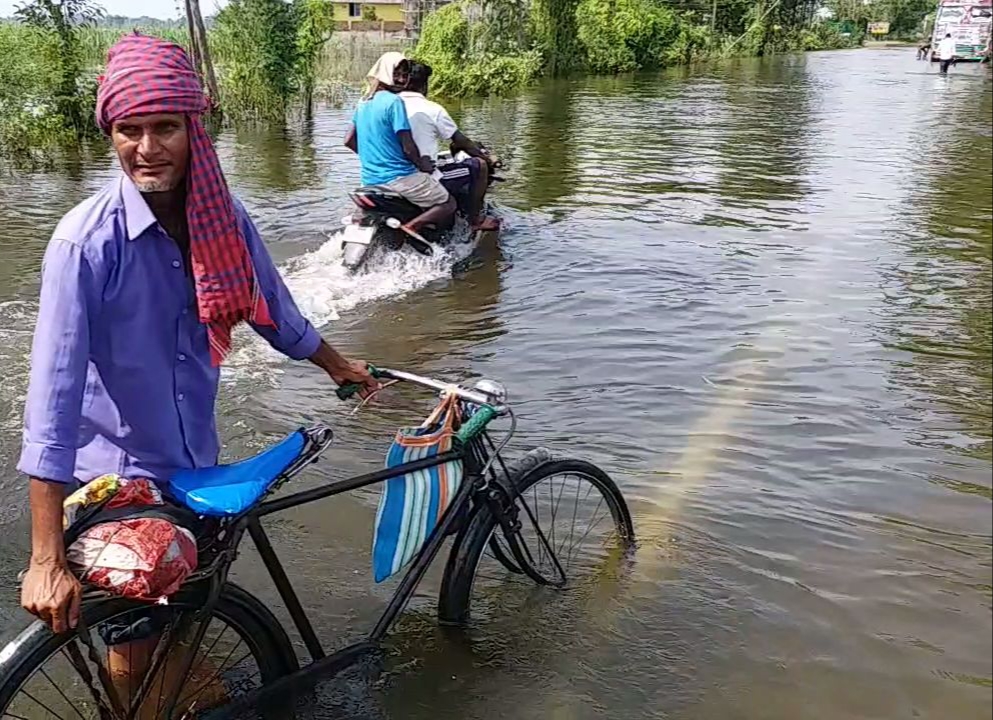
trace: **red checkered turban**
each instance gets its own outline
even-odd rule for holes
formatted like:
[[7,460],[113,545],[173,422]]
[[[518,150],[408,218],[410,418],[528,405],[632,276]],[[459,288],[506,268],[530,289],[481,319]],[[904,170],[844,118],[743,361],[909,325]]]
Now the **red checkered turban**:
[[98,91],[96,113],[98,125],[109,134],[114,122],[128,117],[161,113],[181,113],[187,116],[190,139],[190,155],[187,173],[187,217],[199,319],[207,326],[212,363],[218,366],[231,349],[231,329],[244,319],[260,325],[273,325],[265,299],[259,290],[251,259],[215,149],[200,120],[209,105],[197,73],[183,48],[177,44],[134,33],[123,38],[109,50],[107,67]]

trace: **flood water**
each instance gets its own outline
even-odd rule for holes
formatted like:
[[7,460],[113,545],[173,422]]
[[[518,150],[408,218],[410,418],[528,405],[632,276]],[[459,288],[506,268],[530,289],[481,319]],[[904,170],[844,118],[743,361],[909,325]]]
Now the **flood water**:
[[[330,233],[350,206],[345,192],[357,183],[357,162],[340,144],[348,112],[321,108],[309,129],[221,135],[220,150],[231,185],[250,208],[301,307],[345,352],[387,365],[454,379],[490,375],[507,383],[521,420],[516,449],[541,445],[598,462],[613,475],[630,501],[639,540],[633,559],[582,602],[550,606],[533,597],[453,637],[438,632],[433,615],[438,573],[432,573],[392,637],[384,676],[331,683],[299,710],[301,717],[583,720],[587,718],[980,720],[991,716],[993,673],[991,630],[991,296],[993,87],[984,68],[959,65],[947,79],[914,58],[914,49],[879,49],[748,60],[645,76],[556,82],[520,95],[451,107],[464,130],[499,149],[509,165],[496,196],[506,225],[499,247],[482,247],[468,269],[452,274],[447,261],[405,260],[358,278],[346,277]],[[26,556],[24,481],[14,473],[41,254],[58,217],[115,173],[110,157],[96,155],[52,171],[0,178],[0,452],[4,537],[1,560],[4,618],[17,618],[15,573]],[[335,447],[298,487],[379,466],[393,431],[424,416],[431,398],[395,391],[353,418],[316,369],[284,360],[243,332],[225,376],[218,412],[226,459],[256,451],[301,424],[324,420],[338,432]],[[308,506],[268,522],[274,541],[329,647],[344,645],[370,627],[395,584],[372,584],[369,551],[377,495],[371,492]],[[282,609],[248,542],[236,578]]]

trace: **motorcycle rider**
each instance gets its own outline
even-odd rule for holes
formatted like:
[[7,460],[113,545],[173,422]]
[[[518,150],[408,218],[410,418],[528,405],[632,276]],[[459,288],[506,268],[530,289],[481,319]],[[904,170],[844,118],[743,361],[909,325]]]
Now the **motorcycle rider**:
[[415,237],[419,237],[418,230],[425,225],[443,226],[453,215],[456,209],[456,201],[433,175],[434,164],[420,154],[412,136],[411,128],[403,102],[396,93],[406,82],[410,63],[400,52],[388,52],[381,56],[368,73],[369,86],[365,96],[359,103],[344,144],[359,156],[361,167],[361,182],[367,186],[377,185],[387,187],[426,211],[406,224],[403,229]]
[[499,230],[499,220],[484,215],[484,197],[489,185],[490,173],[497,160],[460,131],[450,115],[443,106],[426,98],[432,68],[425,64],[415,62],[411,65],[405,88],[399,95],[405,106],[414,141],[423,160],[435,165],[437,157],[439,142],[448,143],[453,151],[461,150],[470,156],[467,160],[448,163],[436,168],[434,175],[453,194],[469,185],[468,219],[473,230]]

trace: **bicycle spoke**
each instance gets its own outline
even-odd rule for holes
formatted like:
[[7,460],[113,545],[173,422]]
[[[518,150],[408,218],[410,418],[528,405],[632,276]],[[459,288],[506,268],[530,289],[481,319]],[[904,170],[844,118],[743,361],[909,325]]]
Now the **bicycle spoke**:
[[66,720],[63,716],[57,713],[53,710],[47,705],[36,698],[30,693],[25,690],[23,690],[24,695],[38,705],[44,710],[54,717],[58,720]]
[[11,718],[14,720],[31,720],[31,719],[6,711],[5,711],[2,719]]
[[65,701],[66,703],[81,720],[86,720],[86,719],[71,700],[67,697],[63,690],[54,681],[44,669],[40,669],[41,674],[43,675]]
[[555,521],[556,512],[557,508],[554,503],[554,477],[549,480],[549,497],[551,509],[551,521],[550,530],[552,541],[552,545],[554,545]]
[[[547,551],[552,567],[559,571],[559,575],[562,579],[563,586],[567,579],[556,556],[548,542],[547,538],[540,525],[536,516],[526,504],[524,504],[524,510],[531,522],[538,540],[539,563],[536,567],[527,542],[522,542],[521,544],[529,562],[534,569],[540,574],[540,570],[543,565],[540,559]],[[517,537],[523,541],[523,534],[519,531]],[[549,584],[555,584],[555,583],[545,580]]]
[[[180,685],[174,688],[170,687],[168,693],[165,692],[165,678],[167,673],[164,669],[161,674],[159,695],[156,704],[155,716],[157,717],[164,701],[179,695],[182,691],[182,684],[186,679],[185,677],[180,679]],[[216,639],[207,652],[211,651],[221,637],[228,628],[226,624],[224,629]],[[205,633],[213,619],[212,617],[207,618],[203,633]],[[179,704],[178,700],[173,706],[172,711]],[[192,652],[196,653],[197,649],[193,649]],[[189,674],[192,675],[192,666]],[[188,629],[184,627],[184,631]]]
[[[496,512],[488,521],[486,538],[471,537],[474,567],[470,567],[470,583],[478,581],[479,600],[484,604],[484,617],[495,617],[510,604],[520,603],[529,610],[548,591],[539,591],[544,585],[563,591],[555,602],[558,608],[565,609],[577,602],[603,571],[622,558],[606,548],[606,543],[631,537],[629,513],[620,491],[612,479],[596,466],[582,460],[564,459],[552,461],[511,478],[517,489],[511,527],[506,527],[509,518]],[[452,608],[453,617],[468,618],[468,604]],[[520,574],[503,573],[493,560],[507,567],[520,566]],[[507,584],[507,580],[523,581],[532,593]],[[455,585],[455,602],[463,602],[458,593],[465,592],[465,585]],[[502,556],[505,551],[514,559],[510,563]],[[499,590],[501,584],[506,586],[507,592]],[[467,592],[474,592],[471,583]],[[547,489],[538,486],[548,483]]]
[[[129,690],[130,706],[127,720],[132,720],[145,702],[157,676],[159,677],[159,686],[156,715],[161,703],[166,673],[164,668],[173,647],[175,636],[182,633],[176,630],[183,622],[185,615],[181,615],[179,619],[168,623],[164,631],[159,634],[159,638],[153,651],[151,660],[139,685],[136,697],[131,695]],[[129,652],[129,670],[131,655]],[[129,675],[129,688],[131,680]]]
[[[115,712],[119,715],[119,703],[115,705],[116,699],[116,693],[110,700],[115,709],[108,708],[94,682],[93,676],[77,644],[77,639],[73,639],[62,649],[62,653],[77,672],[87,687],[102,719],[112,717]],[[91,658],[96,656],[90,647]],[[98,675],[106,675],[98,669]],[[97,659],[93,664],[99,664]]]
[[[225,625],[224,629],[217,636],[209,648],[205,649],[200,658],[199,663],[195,662],[190,671],[191,676],[196,670],[210,654],[227,631],[230,626]],[[208,630],[209,628],[209,619],[208,621]]]
[[[582,545],[582,543],[592,530],[595,527],[605,518],[610,514],[610,509],[608,508],[606,513],[595,523],[590,525],[578,542],[570,546],[570,551],[567,560],[567,567],[571,566],[571,562],[575,548]],[[603,503],[603,498],[601,495],[601,499],[597,506],[597,510],[594,510],[593,516],[595,517],[600,508]]]
[[[574,504],[574,510],[570,529],[570,533],[569,537],[572,538],[575,532],[575,525],[577,517],[579,504],[579,495],[580,485],[577,477],[576,490],[576,498]],[[561,551],[561,547],[557,550]]]
[[[193,696],[188,699],[184,698],[177,703],[177,706],[187,706],[192,710],[195,706],[195,702],[211,685],[215,678],[219,679],[223,671],[223,663],[221,669],[215,671],[213,675],[200,685],[200,687]],[[250,650],[244,654],[234,663],[229,667],[234,668],[239,666],[244,660],[252,655]],[[242,644],[239,640],[239,644],[233,649],[240,647]]]
[[[538,503],[538,497],[537,484],[532,488],[535,500],[534,507],[534,515],[531,515],[532,520],[536,525],[539,521],[535,519],[536,517],[540,518],[540,509]],[[539,567],[542,560],[542,550],[540,545],[538,549],[539,555]],[[529,556],[529,562],[531,559]]]

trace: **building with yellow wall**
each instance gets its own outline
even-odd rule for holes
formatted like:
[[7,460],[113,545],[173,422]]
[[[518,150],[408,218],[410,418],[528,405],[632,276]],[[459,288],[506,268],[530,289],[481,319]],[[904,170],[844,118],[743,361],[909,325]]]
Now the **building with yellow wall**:
[[388,27],[397,24],[402,27],[404,18],[402,0],[378,0],[374,2],[333,2],[334,16],[338,29],[348,29],[352,26],[368,29],[358,24],[371,19],[368,14],[374,13],[375,21],[385,23]]

